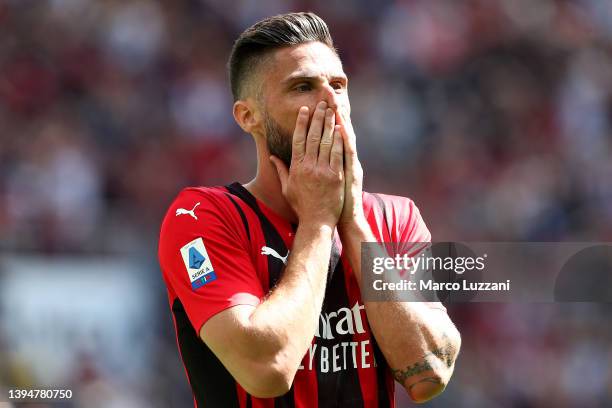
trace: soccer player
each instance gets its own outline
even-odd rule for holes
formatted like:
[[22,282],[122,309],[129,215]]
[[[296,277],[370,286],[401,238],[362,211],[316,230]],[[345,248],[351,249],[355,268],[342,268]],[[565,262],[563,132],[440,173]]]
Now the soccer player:
[[442,305],[416,302],[363,302],[360,256],[361,242],[430,242],[431,236],[413,202],[407,198],[362,192],[362,170],[356,151],[356,137],[352,127],[346,77],[325,22],[313,13],[293,13],[268,18],[245,30],[235,42],[229,61],[231,89],[234,97],[233,116],[240,127],[255,139],[258,161],[256,177],[245,185],[234,183],[224,187],[185,188],[172,203],[162,225],[159,246],[159,257],[174,319],[179,348],[197,407],[394,407],[394,377],[416,402],[429,400],[441,392],[449,381],[460,345],[460,337]]

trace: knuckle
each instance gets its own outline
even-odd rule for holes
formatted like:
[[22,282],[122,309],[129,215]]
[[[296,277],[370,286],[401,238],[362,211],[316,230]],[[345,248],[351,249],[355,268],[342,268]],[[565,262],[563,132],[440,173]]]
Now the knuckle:
[[316,168],[315,167],[312,163],[309,162],[305,162],[303,166],[301,168],[301,174],[305,176],[311,176],[316,172]]
[[328,180],[332,182],[336,182],[340,180],[341,175],[341,171],[340,170],[336,170],[330,167],[331,166],[326,166],[324,170],[324,177],[328,179]]
[[311,134],[310,134],[308,138],[309,140],[314,142],[319,141],[320,137],[321,136],[316,133],[316,132]]

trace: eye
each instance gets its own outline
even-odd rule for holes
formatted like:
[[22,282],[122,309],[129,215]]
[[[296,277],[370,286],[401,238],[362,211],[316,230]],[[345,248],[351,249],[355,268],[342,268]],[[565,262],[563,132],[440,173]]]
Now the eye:
[[345,87],[344,83],[340,81],[336,81],[331,84],[331,85],[333,89],[338,90],[343,90]]
[[295,90],[299,92],[307,92],[311,90],[312,88],[310,84],[308,83],[301,83],[294,87],[294,91]]

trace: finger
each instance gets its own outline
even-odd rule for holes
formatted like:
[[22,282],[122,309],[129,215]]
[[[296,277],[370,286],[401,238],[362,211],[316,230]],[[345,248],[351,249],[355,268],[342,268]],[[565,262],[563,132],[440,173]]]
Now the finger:
[[333,142],[333,134],[335,127],[335,116],[332,110],[328,108],[326,112],[325,124],[319,147],[318,158],[318,163],[328,167],[330,160],[330,155]]
[[343,139],[340,133],[340,126],[335,124],[333,135],[333,141],[330,154],[330,166],[334,172],[338,173],[342,171],[344,166],[344,151]]
[[356,138],[351,124],[341,115],[339,111],[336,111],[336,123],[341,126],[341,134],[345,142],[345,154],[353,156],[357,156],[356,142]]
[[338,132],[342,141],[343,149],[343,161],[344,173],[346,176],[346,181],[348,184],[352,184],[354,180],[353,179],[355,168],[358,162],[356,151],[354,149],[352,144],[349,139],[348,133],[344,127],[340,125]]
[[292,144],[292,162],[300,162],[303,158],[305,154],[306,137],[308,125],[309,114],[309,110],[307,106],[302,106],[299,110],[296,121],[296,125],[294,130]]
[[352,124],[350,120],[350,115],[343,113],[343,111],[337,110],[336,113],[336,122],[342,125],[347,127],[350,130],[352,130]]
[[316,163],[318,154],[320,141],[326,114],[327,103],[325,101],[321,101],[317,106],[310,125],[306,139],[306,153],[304,157],[305,160],[311,160]]
[[286,191],[286,187],[289,175],[288,170],[284,162],[277,157],[272,155],[269,159],[275,167],[277,171],[280,180],[283,193],[287,192]]

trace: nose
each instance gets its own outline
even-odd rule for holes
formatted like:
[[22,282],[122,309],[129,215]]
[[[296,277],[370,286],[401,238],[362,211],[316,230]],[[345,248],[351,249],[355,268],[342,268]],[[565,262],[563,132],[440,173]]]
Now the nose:
[[329,84],[325,84],[323,87],[323,94],[321,100],[327,102],[329,108],[333,109],[335,111],[338,109],[339,105],[339,96],[335,91],[333,87]]

